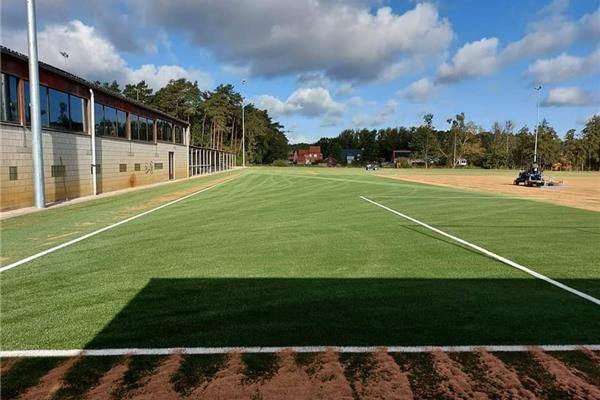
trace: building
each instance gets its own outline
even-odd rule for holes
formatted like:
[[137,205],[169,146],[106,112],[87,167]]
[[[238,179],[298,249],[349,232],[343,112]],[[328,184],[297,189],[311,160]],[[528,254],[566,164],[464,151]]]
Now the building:
[[309,149],[300,149],[295,151],[293,155],[292,159],[295,164],[303,164],[307,165],[319,163],[319,162],[323,161],[323,156],[321,152],[320,146],[309,146]]
[[362,157],[362,150],[360,149],[344,149],[343,152],[343,156],[346,163],[346,164],[350,164],[355,161],[359,161]]
[[[207,149],[189,149],[189,124],[157,110],[114,93],[45,63],[39,63],[41,113],[45,192],[46,201],[50,203],[78,197],[170,180],[232,167],[234,157],[230,154]],[[0,210],[6,210],[32,206],[34,197],[33,184],[32,137],[30,129],[29,82],[28,58],[1,46],[0,105],[0,141],[2,148],[0,159]],[[199,153],[196,163],[204,168],[192,168],[191,157]],[[92,185],[93,165],[96,170],[96,189]],[[96,160],[92,159],[92,145],[95,145]],[[92,144],[92,132],[96,138]]]

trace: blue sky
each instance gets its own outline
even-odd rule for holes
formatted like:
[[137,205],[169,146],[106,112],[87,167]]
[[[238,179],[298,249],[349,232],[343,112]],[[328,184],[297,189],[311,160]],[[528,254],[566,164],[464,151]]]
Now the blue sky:
[[[547,119],[562,137],[569,128],[581,129],[586,119],[600,111],[600,2],[596,0],[526,0],[514,1],[438,0],[433,2],[368,0],[264,0],[242,1],[212,0],[199,1],[183,0],[91,0],[74,4],[67,0],[38,0],[40,58],[90,80],[118,80],[122,85],[144,79],[157,89],[170,79],[184,77],[197,81],[206,90],[220,83],[233,83],[248,100],[266,109],[287,128],[290,141],[314,141],[323,136],[335,136],[344,128],[373,128],[419,124],[424,113],[432,112],[437,128],[445,128],[447,118],[461,112],[485,129],[495,121],[513,120],[517,128],[536,124],[536,84],[543,84],[541,116]],[[24,1],[8,0],[2,2],[2,44],[22,52],[26,47]],[[66,65],[58,51],[70,53]]]

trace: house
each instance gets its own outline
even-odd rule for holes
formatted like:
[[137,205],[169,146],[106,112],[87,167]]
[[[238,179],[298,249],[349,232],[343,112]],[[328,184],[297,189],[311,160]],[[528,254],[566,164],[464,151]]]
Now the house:
[[343,152],[343,157],[347,164],[351,164],[353,161],[357,161],[361,159],[362,157],[362,150],[360,149],[344,149]]
[[320,146],[309,146],[309,149],[300,149],[295,151],[293,157],[293,162],[296,164],[302,164],[306,165],[315,164],[323,161],[323,156],[321,152]]

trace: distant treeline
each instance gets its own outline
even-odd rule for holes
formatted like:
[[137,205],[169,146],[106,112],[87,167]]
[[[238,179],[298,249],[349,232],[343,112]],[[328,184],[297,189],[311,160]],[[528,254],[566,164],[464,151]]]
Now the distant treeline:
[[[192,82],[185,79],[172,80],[162,88],[155,92],[143,81],[136,84],[128,84],[122,90],[117,82],[108,83],[94,82],[103,87],[126,97],[157,108],[175,117],[189,122],[191,128],[192,144],[230,151],[238,155],[238,162],[241,162],[242,134],[241,114],[242,96],[234,90],[233,85],[220,85],[212,91],[201,91],[196,82]],[[282,125],[272,120],[267,111],[256,108],[252,103],[246,103],[244,110],[246,141],[246,158],[248,163],[269,164],[278,159],[286,159],[288,144]]]
[[[331,157],[343,163],[343,149],[362,149],[361,163],[391,161],[394,150],[411,150],[414,158],[420,159],[421,165],[434,166],[452,167],[454,159],[466,159],[470,165],[486,168],[516,168],[525,167],[533,161],[535,133],[526,127],[516,130],[513,122],[494,123],[490,130],[486,130],[472,122],[466,122],[464,112],[448,120],[448,130],[435,130],[432,125],[433,115],[429,114],[424,116],[423,123],[417,127],[400,127],[375,130],[362,129],[358,130],[343,130],[336,138],[322,138],[314,144],[319,145],[325,158]],[[541,164],[547,165],[560,163],[563,169],[584,170],[600,170],[600,115],[596,115],[589,119],[584,128],[578,134],[574,128],[567,132],[563,140],[558,136],[554,128],[544,119],[538,127],[538,159]]]

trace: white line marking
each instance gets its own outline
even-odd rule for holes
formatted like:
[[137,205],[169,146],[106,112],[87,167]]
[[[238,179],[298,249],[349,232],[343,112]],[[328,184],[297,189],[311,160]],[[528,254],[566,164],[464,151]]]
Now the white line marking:
[[90,349],[42,350],[22,350],[0,351],[0,358],[19,357],[59,357],[88,356],[150,355],[167,355],[176,353],[195,354],[224,354],[233,352],[246,353],[274,353],[286,350],[291,350],[298,353],[310,353],[331,350],[342,353],[367,353],[376,351],[383,348],[392,353],[400,352],[405,353],[421,353],[434,351],[455,352],[472,352],[481,349],[494,352],[524,352],[529,351],[534,347],[547,351],[576,351],[586,348],[593,351],[600,351],[600,344],[582,345],[480,345],[458,346],[294,346],[262,347],[204,347],[138,348]]
[[201,193],[221,185],[230,181],[231,179],[215,184],[180,198],[133,216],[126,219],[102,228],[61,244],[33,255],[0,268],[0,273],[1,273],[29,262],[66,247],[79,242],[106,231],[146,215]]
[[600,305],[600,299],[594,297],[557,281],[521,265],[494,253],[481,247],[454,236],[404,214],[378,203],[363,196],[359,197],[368,202],[424,227],[473,249],[474,249],[490,257],[510,266],[520,270],[535,277],[589,301],[597,305]]

